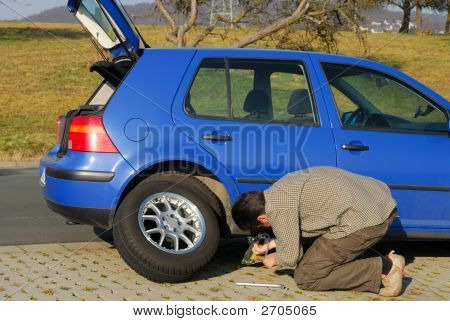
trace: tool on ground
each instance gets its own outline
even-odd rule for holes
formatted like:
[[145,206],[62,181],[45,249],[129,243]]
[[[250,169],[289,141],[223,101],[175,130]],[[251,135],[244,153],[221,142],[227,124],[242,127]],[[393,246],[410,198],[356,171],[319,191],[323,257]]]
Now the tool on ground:
[[[259,244],[261,246],[269,243],[270,241],[270,236],[266,233],[259,233],[257,236],[253,237],[248,237],[249,245],[249,247],[245,253],[243,258],[241,262],[242,265],[253,265],[257,263],[261,262],[262,255],[253,252],[253,247],[255,243]],[[268,249],[266,249],[266,253],[265,253],[264,257],[267,255]]]
[[280,284],[259,283],[246,282],[235,282],[236,285],[243,286],[248,286],[261,287],[280,288],[286,290],[288,290],[288,287],[284,285]]

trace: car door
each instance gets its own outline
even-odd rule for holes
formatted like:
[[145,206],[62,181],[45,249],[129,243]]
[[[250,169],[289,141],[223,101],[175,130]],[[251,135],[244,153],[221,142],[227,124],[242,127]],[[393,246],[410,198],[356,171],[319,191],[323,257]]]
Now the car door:
[[450,168],[448,164],[450,157],[450,148],[448,110],[448,102],[408,77],[389,68],[367,62],[352,63],[318,60],[317,68],[324,84],[324,95],[328,105],[336,142],[337,162],[338,167],[382,180],[389,185],[397,202],[400,219],[394,223],[392,231],[412,237],[439,237],[450,232]]
[[316,97],[311,89],[317,80],[309,75],[310,62],[307,54],[291,53],[274,57],[274,51],[232,50],[199,50],[193,60],[180,87],[172,109],[174,121],[184,130],[186,134],[218,159],[235,181],[240,192],[265,188],[288,172],[316,165],[336,165],[335,157],[334,142],[327,114],[323,107],[322,96]]

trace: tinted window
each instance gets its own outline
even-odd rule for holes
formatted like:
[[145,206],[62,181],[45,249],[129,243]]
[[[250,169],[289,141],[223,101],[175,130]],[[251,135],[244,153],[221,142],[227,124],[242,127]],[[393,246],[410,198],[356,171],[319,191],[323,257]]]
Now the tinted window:
[[254,70],[248,69],[230,69],[230,82],[233,112],[233,116],[237,118],[244,118],[247,114],[243,108],[246,98],[248,94],[254,87],[254,77],[255,73]]
[[272,94],[272,103],[274,118],[279,121],[300,122],[314,122],[314,118],[311,100],[309,96],[308,85],[307,80],[302,70],[299,65],[297,72],[273,72],[270,78]]
[[350,127],[390,129],[412,131],[447,132],[448,128],[447,114],[437,107],[431,102],[404,84],[389,76],[369,69],[330,64],[324,64],[324,69],[330,85],[341,120],[344,126]]
[[187,112],[200,116],[219,117],[229,117],[227,95],[226,71],[224,61],[220,59],[210,59],[203,62],[198,71],[186,100],[185,107]]
[[[191,88],[186,105],[187,112],[200,116],[225,117],[240,119],[274,122],[314,123],[316,118],[306,76],[302,65],[297,62],[239,59],[228,59],[222,60],[208,59],[203,61]],[[227,104],[229,104],[231,115],[227,115]]]

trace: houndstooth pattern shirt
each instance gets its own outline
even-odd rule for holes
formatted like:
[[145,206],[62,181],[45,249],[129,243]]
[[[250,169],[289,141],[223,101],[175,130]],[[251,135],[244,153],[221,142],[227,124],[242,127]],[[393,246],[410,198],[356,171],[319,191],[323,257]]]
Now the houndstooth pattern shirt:
[[327,238],[332,239],[341,238],[363,228],[380,224],[386,220],[395,208],[396,204],[387,185],[375,179],[355,174],[333,167],[313,167],[308,169],[290,173],[279,180],[264,192],[266,204],[265,208],[268,220],[275,234],[277,247],[276,264],[285,267],[294,268],[303,256],[303,251],[300,240],[301,237],[314,237],[322,235]]

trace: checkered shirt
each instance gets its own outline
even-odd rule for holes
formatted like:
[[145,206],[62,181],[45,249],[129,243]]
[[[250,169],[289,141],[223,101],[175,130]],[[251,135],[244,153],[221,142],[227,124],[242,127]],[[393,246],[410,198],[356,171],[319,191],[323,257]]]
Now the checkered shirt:
[[313,167],[308,169],[290,173],[279,180],[264,192],[266,204],[265,208],[268,220],[276,237],[277,248],[276,261],[277,265],[285,267],[294,268],[303,256],[303,250],[300,241],[301,237],[314,237],[322,235],[327,238],[333,239],[341,238],[363,228],[380,224],[384,222],[396,207],[396,202],[392,197],[389,187],[382,182],[369,177],[359,175],[333,167]]

